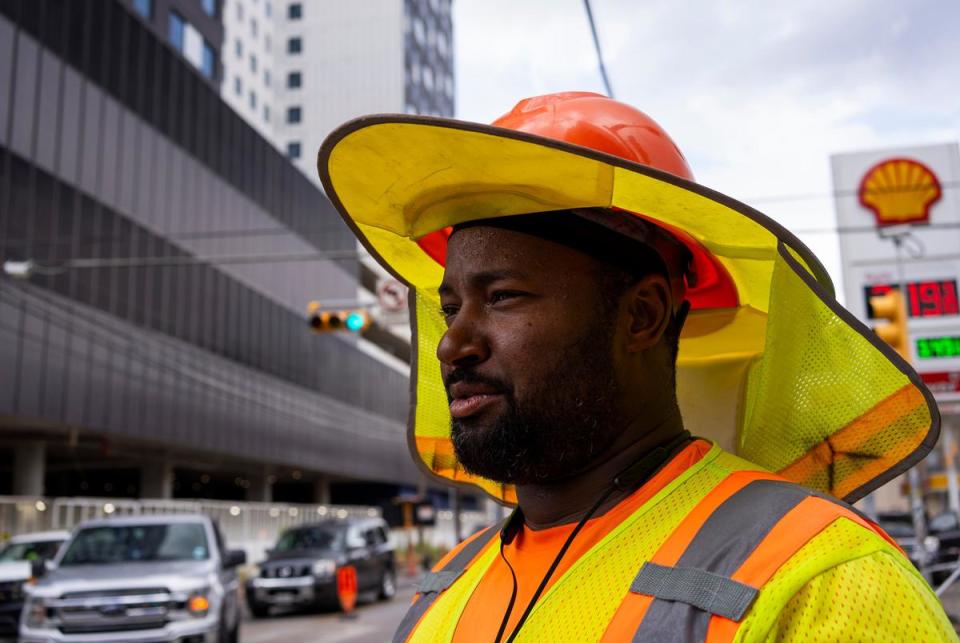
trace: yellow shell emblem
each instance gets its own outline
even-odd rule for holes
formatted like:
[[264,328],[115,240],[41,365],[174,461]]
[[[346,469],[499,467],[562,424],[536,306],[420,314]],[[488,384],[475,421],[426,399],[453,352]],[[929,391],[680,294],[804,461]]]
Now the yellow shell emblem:
[[878,226],[883,226],[910,223],[927,223],[931,205],[941,198],[941,186],[935,174],[925,165],[915,160],[903,158],[887,159],[876,165],[867,172],[861,182],[858,195],[861,204],[873,212]]

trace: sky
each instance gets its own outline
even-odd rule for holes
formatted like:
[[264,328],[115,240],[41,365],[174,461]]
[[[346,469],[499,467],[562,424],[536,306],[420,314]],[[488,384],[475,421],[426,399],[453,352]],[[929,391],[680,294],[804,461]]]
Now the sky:
[[[614,97],[644,111],[662,125],[685,153],[698,182],[752,205],[791,229],[819,256],[840,290],[841,279],[829,157],[836,153],[960,140],[960,4],[954,0],[809,0],[786,2],[775,0],[591,0]],[[564,90],[604,91],[583,0],[453,0],[457,118],[489,123],[524,97]]]

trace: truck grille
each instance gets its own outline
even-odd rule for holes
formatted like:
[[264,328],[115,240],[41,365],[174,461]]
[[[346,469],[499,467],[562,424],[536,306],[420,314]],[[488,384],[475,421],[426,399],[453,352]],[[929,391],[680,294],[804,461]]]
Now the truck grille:
[[59,599],[49,602],[48,615],[62,633],[90,633],[128,631],[161,628],[166,625],[171,610],[182,609],[185,598],[172,595],[166,588],[145,588],[147,589],[68,593]]
[[275,565],[277,566],[263,567],[261,571],[261,577],[266,578],[283,578],[307,576],[312,574],[311,566],[307,565]]

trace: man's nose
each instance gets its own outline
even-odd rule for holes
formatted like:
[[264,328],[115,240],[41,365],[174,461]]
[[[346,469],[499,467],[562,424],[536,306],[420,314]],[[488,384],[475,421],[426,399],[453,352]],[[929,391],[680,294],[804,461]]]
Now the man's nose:
[[484,334],[475,322],[461,313],[448,328],[439,342],[437,350],[437,356],[441,363],[450,366],[469,366],[481,363],[489,357],[489,344]]

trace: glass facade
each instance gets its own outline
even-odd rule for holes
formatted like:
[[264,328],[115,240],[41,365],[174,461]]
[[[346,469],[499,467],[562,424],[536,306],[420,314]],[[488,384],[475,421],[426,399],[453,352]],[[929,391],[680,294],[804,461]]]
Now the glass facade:
[[184,18],[174,11],[169,12],[169,22],[168,39],[172,46],[178,51],[183,51],[184,46],[185,28],[186,24]]
[[170,49],[120,0],[32,0],[0,3],[0,95],[11,99],[0,103],[0,258],[35,261],[40,269],[26,281],[0,276],[0,430],[10,437],[26,426],[69,427],[92,439],[147,441],[157,449],[210,453],[252,461],[396,482],[417,480],[404,445],[403,429],[408,407],[407,376],[357,348],[354,338],[307,333],[303,307],[311,299],[355,297],[359,270],[354,239],[320,191],[226,105],[200,73]]
[[450,117],[454,116],[454,96],[451,0],[404,0],[405,36],[405,106],[407,112],[421,114]]

